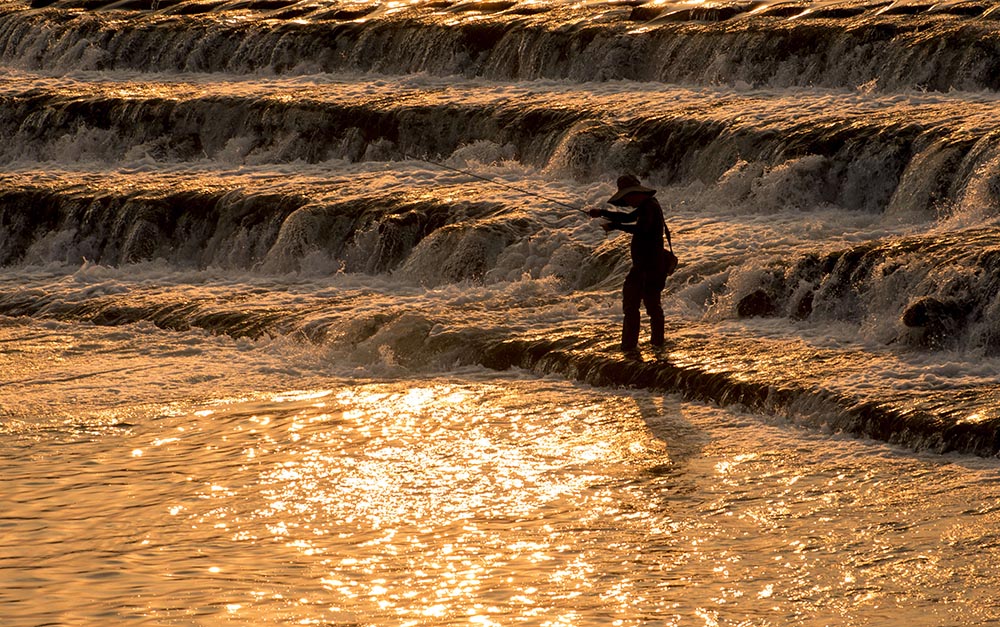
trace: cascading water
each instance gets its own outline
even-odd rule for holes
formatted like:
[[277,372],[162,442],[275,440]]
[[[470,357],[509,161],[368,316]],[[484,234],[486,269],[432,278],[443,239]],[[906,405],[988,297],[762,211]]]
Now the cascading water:
[[[981,550],[995,544],[997,454],[1000,450],[1000,228],[997,9],[986,1],[641,2],[222,0],[17,0],[0,4],[0,469],[9,478],[0,563],[15,581],[0,588],[0,607],[11,625],[153,622],[160,624],[690,624],[982,624],[1000,617],[993,595],[1000,565]],[[636,358],[619,353],[620,288],[629,267],[628,237],[607,236],[582,210],[603,206],[625,171],[657,189],[681,264],[664,291],[669,345]]]

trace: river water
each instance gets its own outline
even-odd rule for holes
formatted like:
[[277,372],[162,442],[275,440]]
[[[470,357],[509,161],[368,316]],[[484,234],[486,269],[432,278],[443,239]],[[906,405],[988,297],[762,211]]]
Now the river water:
[[[989,2],[391,2],[158,0],[19,0],[0,3],[0,616],[4,625],[969,625],[999,622],[1000,422],[1000,153],[997,149],[997,13]],[[608,236],[582,210],[602,206],[625,171],[657,189],[681,264],[664,291],[668,346],[629,357],[618,352],[620,285],[629,268],[626,236]]]

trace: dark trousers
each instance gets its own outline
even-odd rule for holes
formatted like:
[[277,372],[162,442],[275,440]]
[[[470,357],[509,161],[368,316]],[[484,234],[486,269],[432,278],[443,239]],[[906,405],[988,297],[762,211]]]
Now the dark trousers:
[[664,342],[664,314],[661,303],[661,293],[664,288],[666,277],[663,272],[644,270],[633,266],[625,279],[622,296],[622,300],[624,316],[621,345],[623,350],[631,350],[637,348],[640,331],[640,302],[644,305],[651,324],[651,343],[655,346],[662,346]]

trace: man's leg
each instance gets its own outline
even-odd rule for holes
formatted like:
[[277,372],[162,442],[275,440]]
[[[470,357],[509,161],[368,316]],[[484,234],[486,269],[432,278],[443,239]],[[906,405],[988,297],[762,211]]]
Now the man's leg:
[[642,300],[642,274],[633,268],[626,277],[623,288],[622,297],[622,304],[624,317],[622,331],[621,348],[627,351],[637,348],[640,329],[640,304]]
[[655,346],[662,346],[664,342],[664,314],[661,302],[661,296],[665,283],[665,279],[655,275],[647,275],[643,290],[642,300],[647,314],[650,320],[651,334],[651,344]]
[[651,333],[650,338],[651,344],[655,346],[662,346],[664,343],[665,330],[664,332],[664,314],[660,300],[660,291],[650,291],[645,294],[643,300],[645,305],[645,309],[650,320]]

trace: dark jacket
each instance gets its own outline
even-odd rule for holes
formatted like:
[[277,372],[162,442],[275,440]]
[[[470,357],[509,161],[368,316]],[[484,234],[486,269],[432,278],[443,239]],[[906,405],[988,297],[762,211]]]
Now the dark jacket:
[[662,209],[656,199],[651,194],[631,212],[624,212],[601,210],[601,216],[612,222],[612,228],[633,234],[630,249],[631,259],[634,267],[645,270],[654,270],[660,266],[664,247],[665,220]]

